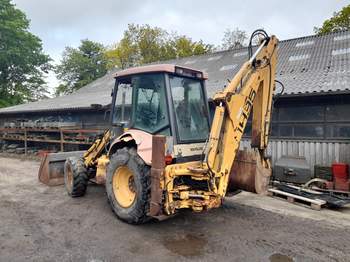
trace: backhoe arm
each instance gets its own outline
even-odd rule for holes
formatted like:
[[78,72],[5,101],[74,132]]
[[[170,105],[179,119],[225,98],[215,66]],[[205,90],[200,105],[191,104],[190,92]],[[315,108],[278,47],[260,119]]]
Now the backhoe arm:
[[264,152],[267,146],[271,117],[272,98],[275,87],[274,86],[276,63],[276,51],[278,40],[274,35],[261,41],[261,44],[255,53],[242,67],[229,84],[223,91],[216,94],[214,100],[217,105],[210,134],[206,159],[207,168],[214,177],[220,178],[217,187],[217,193],[223,197],[226,192],[229,174],[235,159],[244,130],[251,112],[253,109],[252,126],[252,147],[259,151],[262,166],[266,168],[270,168],[270,164],[264,157]]
[[[227,192],[230,173],[236,157],[241,139],[251,111],[253,111],[252,124],[252,146],[255,150],[253,156],[256,161],[254,179],[256,193],[263,193],[271,173],[270,162],[265,158],[264,153],[267,146],[270,125],[272,101],[274,90],[276,63],[276,50],[278,41],[275,36],[268,37],[265,32],[258,30],[258,33],[263,32],[265,37],[256,51],[242,67],[225,89],[215,95],[214,100],[217,104],[203,161],[188,162],[171,164],[161,168],[152,165],[152,174],[151,191],[152,199],[150,216],[157,216],[163,214],[170,215],[183,208],[189,208],[197,212],[220,206]],[[243,173],[243,178],[250,178],[249,174]],[[165,152],[160,152],[158,156],[165,155]],[[252,49],[250,44],[249,50],[251,54]],[[164,160],[159,159],[161,164]]]

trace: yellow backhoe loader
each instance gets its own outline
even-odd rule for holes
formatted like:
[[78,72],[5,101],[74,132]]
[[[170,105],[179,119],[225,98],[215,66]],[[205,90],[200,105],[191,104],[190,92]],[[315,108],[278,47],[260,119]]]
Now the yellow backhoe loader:
[[[214,96],[213,100],[216,106],[214,117],[210,120],[208,103],[205,86],[206,74],[197,70],[169,64],[153,65],[127,69],[117,73],[111,108],[111,127],[80,157],[69,157],[64,163],[64,181],[68,194],[74,198],[85,194],[89,180],[93,179],[96,183],[105,185],[110,205],[117,216],[124,221],[135,224],[143,223],[153,218],[162,219],[173,215],[182,209],[191,209],[197,212],[219,207],[222,203],[228,191],[239,188],[260,193],[265,193],[271,172],[270,163],[265,154],[268,143],[273,95],[275,88],[275,74],[278,39],[274,36],[268,36],[264,30],[256,30],[252,35],[248,49],[249,58],[225,88]],[[239,151],[239,145],[249,116],[252,111],[252,144],[253,151],[248,154],[250,163],[247,169],[247,161],[240,161],[244,152]],[[46,171],[46,177],[50,176],[49,160],[45,160],[41,169]],[[260,38],[259,44],[253,48],[251,42],[256,37]]]

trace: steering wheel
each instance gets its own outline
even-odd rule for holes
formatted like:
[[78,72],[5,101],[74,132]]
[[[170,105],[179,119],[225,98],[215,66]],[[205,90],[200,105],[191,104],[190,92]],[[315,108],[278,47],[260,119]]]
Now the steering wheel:
[[157,116],[155,112],[150,109],[145,107],[146,108],[140,108],[137,113],[138,116],[142,122],[146,122],[147,123],[151,122],[151,123],[155,121]]

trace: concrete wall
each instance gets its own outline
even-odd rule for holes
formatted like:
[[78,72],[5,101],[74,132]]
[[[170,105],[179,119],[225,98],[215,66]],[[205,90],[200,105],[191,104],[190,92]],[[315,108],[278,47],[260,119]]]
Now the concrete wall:
[[[314,165],[318,164],[321,165],[330,166],[334,162],[341,162],[350,163],[350,143],[342,142],[302,141],[271,140],[270,140],[267,152],[268,155],[272,156],[272,165],[283,155],[294,155],[305,156],[308,163],[310,167],[312,174],[314,170]],[[242,150],[244,148],[250,148],[250,139],[243,139],[240,146]]]

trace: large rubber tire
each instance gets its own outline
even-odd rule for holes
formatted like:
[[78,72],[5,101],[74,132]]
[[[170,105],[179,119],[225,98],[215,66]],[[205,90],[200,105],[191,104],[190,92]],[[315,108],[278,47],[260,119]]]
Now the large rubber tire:
[[[144,162],[137,153],[136,149],[126,147],[118,150],[110,158],[110,162],[107,170],[106,185],[107,196],[112,209],[119,219],[131,224],[142,224],[148,222],[152,217],[147,216],[150,206],[150,167],[144,163]],[[113,186],[113,177],[117,174],[116,170],[121,167],[130,170],[133,176],[135,197],[130,206],[124,207],[117,201]]]
[[64,180],[66,189],[68,194],[72,197],[80,197],[85,195],[89,179],[88,176],[86,168],[84,162],[82,158],[75,157],[71,157],[66,160],[64,167]]

